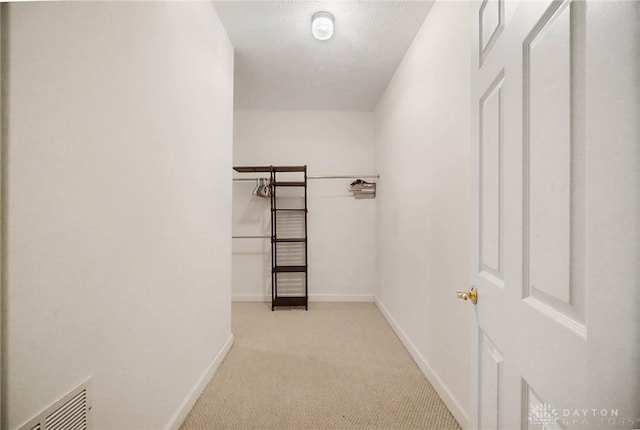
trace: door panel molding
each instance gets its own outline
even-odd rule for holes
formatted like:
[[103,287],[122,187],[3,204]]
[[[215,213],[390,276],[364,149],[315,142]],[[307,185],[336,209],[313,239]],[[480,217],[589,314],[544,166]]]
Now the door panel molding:
[[480,119],[479,124],[479,206],[479,239],[480,247],[479,251],[480,273],[485,272],[493,276],[487,278],[500,287],[505,287],[502,273],[503,241],[503,165],[502,149],[503,142],[502,87],[506,75],[503,68],[480,99],[479,106]]
[[[584,55],[583,51],[577,52],[583,45],[578,32],[584,27],[584,16],[579,9],[582,5],[567,0],[552,3],[544,12],[524,41],[523,48],[523,256],[523,297],[537,309],[583,336],[587,333],[584,323],[585,306],[584,271],[584,141],[576,138],[576,129],[581,128],[585,122],[577,100],[583,98],[576,83],[584,70],[576,71],[575,59]],[[535,306],[535,301],[540,302],[546,306]]]
[[480,8],[478,19],[479,21],[479,64],[481,65],[491,52],[492,48],[496,45],[498,39],[504,29],[505,17],[505,10],[504,0],[484,0]]
[[501,429],[501,424],[500,416],[501,410],[500,405],[502,378],[502,371],[503,355],[484,332],[480,329],[479,336],[480,342],[479,349],[480,353],[479,360],[479,364],[481,371],[481,377],[478,386],[479,391],[478,395],[480,399],[478,411],[478,419],[479,427],[483,429]]

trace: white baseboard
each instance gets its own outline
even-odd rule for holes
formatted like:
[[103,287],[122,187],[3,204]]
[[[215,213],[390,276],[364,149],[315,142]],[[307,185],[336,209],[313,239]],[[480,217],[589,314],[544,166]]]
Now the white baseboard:
[[225,343],[213,359],[201,377],[187,396],[178,408],[165,427],[166,430],[178,430],[213,376],[221,363],[233,345],[233,334],[231,334]]
[[271,297],[263,295],[257,294],[247,294],[243,295],[233,295],[232,298],[232,302],[262,302],[267,303],[271,301]]
[[432,385],[447,407],[463,429],[468,427],[468,416],[466,411],[453,395],[444,382],[435,372],[410,339],[398,324],[380,300],[375,297],[375,304],[386,319],[394,331],[428,380]]
[[312,302],[374,302],[376,298],[372,295],[358,294],[347,295],[349,294],[310,294],[308,299]]
[[[350,295],[348,294],[313,294],[309,295],[309,302],[374,302],[375,298],[373,295],[357,294]],[[271,301],[271,297],[262,295],[234,295],[232,298],[232,302],[263,302],[268,303]]]

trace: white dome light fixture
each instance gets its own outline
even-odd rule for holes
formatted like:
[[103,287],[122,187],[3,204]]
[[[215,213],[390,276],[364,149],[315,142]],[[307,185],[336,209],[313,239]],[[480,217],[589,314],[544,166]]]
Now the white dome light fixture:
[[330,39],[333,35],[334,31],[334,20],[333,15],[327,12],[318,12],[313,15],[312,20],[312,33],[315,38],[322,41]]

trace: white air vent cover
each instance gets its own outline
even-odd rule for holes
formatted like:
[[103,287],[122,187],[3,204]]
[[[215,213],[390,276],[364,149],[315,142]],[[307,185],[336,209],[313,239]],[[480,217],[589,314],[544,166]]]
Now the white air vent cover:
[[90,379],[87,380],[29,421],[20,427],[19,430],[90,430],[90,412],[91,408],[90,401]]

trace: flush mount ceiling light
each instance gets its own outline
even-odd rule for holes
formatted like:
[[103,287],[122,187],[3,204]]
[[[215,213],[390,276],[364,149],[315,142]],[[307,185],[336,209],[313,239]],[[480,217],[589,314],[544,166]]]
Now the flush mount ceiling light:
[[312,33],[315,38],[322,41],[330,39],[332,37],[334,30],[334,20],[333,15],[327,12],[318,12],[313,15],[312,20]]

